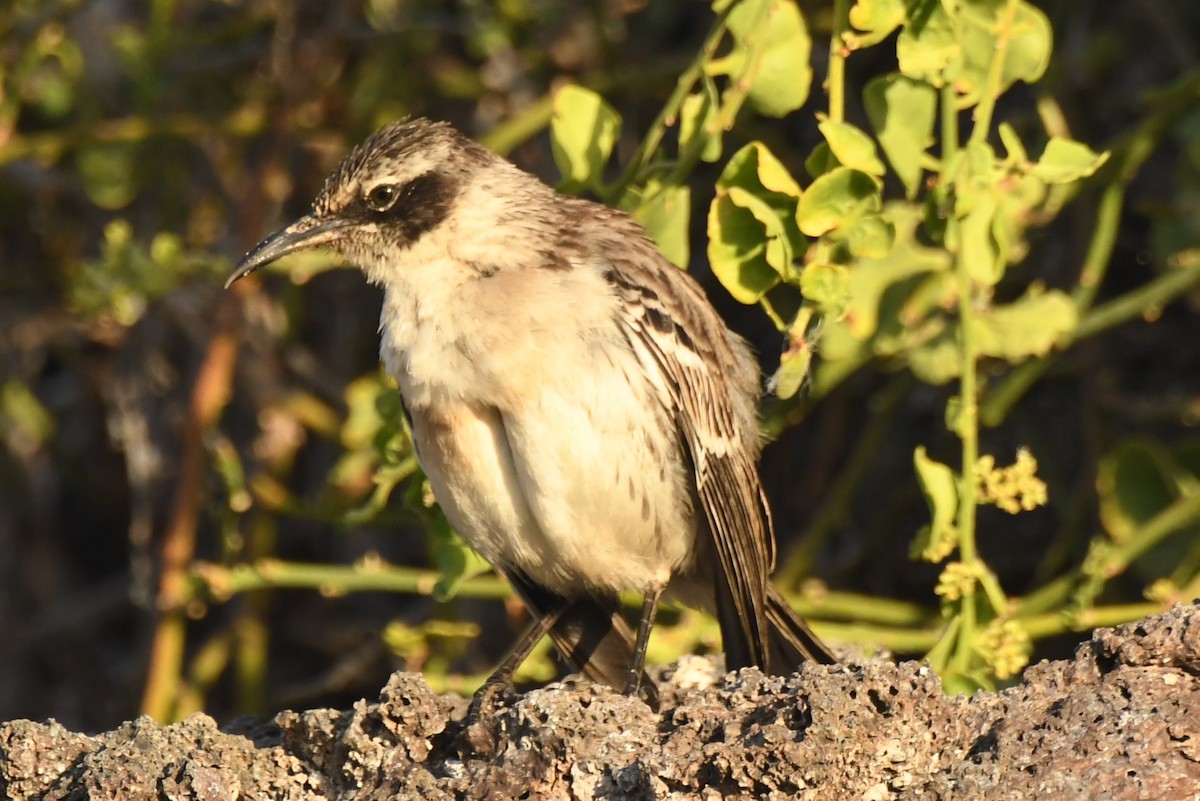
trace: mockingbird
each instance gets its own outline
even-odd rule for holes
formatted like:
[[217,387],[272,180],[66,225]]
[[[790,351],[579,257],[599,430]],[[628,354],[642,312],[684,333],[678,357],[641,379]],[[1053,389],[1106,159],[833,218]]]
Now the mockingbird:
[[[643,656],[661,595],[717,613],[729,670],[753,665],[773,673],[789,673],[804,659],[830,663],[835,659],[768,581],[776,553],[770,513],[757,470],[759,371],[746,343],[726,327],[694,280],[659,254],[640,226],[626,214],[587,200],[564,196],[442,123],[418,119],[386,126],[354,149],[327,180],[310,213],[263,240],[240,260],[228,283],[297,250],[321,246],[340,252],[385,291],[380,323],[382,363],[399,384],[419,458],[437,499],[456,530],[508,580],[536,621],[492,678],[505,685],[539,639],[548,634],[567,662],[589,678],[635,693],[646,682]],[[635,590],[645,598],[636,637],[618,612],[618,592]]]

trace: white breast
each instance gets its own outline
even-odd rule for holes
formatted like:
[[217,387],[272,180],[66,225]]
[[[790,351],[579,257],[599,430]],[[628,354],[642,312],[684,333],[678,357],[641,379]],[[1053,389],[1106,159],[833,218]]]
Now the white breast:
[[505,270],[488,277],[447,283],[445,268],[439,285],[400,295],[395,284],[388,287],[382,321],[382,355],[387,369],[395,375],[411,412],[421,461],[450,522],[487,560],[516,567],[546,587],[570,597],[592,587],[608,592],[649,587],[691,562],[696,525],[674,424],[614,322],[613,298],[600,274],[586,270],[540,270],[534,275]]

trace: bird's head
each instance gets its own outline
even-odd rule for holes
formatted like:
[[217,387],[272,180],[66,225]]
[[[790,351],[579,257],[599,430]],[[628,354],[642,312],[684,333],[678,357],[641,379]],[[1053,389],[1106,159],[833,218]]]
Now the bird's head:
[[483,168],[497,160],[488,150],[462,136],[448,124],[416,119],[392,124],[376,132],[347,155],[327,180],[310,213],[265,238],[242,257],[228,281],[227,285],[292,252],[317,247],[327,247],[366,267],[410,246],[448,220],[465,184]]

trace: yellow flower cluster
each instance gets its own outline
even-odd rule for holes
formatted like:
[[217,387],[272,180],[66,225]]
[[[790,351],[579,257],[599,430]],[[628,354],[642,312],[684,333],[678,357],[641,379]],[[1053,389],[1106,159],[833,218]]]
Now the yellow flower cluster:
[[1016,621],[997,618],[990,622],[980,638],[979,647],[987,654],[987,660],[993,668],[997,678],[1003,680],[1016,675],[1027,665],[1031,651],[1031,640],[1024,628]]
[[990,503],[1011,514],[1015,514],[1022,510],[1031,510],[1046,503],[1048,498],[1046,484],[1036,475],[1037,461],[1027,449],[1023,448],[1018,451],[1015,463],[1007,467],[997,467],[993,455],[981,456],[976,465],[975,473],[979,491],[979,504]]
[[940,575],[935,590],[935,594],[947,601],[958,601],[973,587],[984,574],[986,568],[980,563],[951,562],[947,564]]

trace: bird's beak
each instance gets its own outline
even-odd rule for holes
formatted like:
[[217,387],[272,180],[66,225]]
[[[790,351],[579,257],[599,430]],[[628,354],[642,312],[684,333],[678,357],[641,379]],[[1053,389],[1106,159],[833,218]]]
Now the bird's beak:
[[348,225],[346,220],[336,217],[319,218],[311,214],[305,216],[288,226],[266,237],[243,256],[225,284],[226,289],[239,279],[290,253],[327,244],[339,239]]

